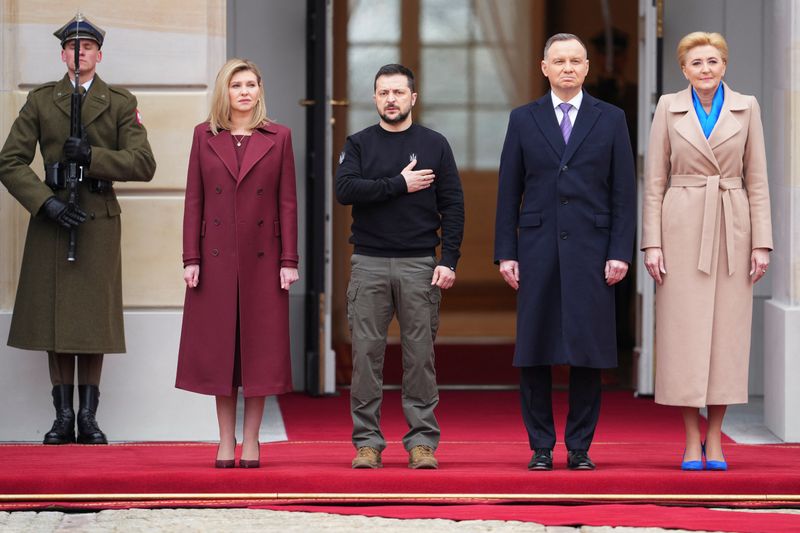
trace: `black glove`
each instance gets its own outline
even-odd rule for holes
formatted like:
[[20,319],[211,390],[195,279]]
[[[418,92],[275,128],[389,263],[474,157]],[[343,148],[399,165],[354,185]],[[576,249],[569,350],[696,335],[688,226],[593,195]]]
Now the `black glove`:
[[45,201],[40,210],[40,213],[44,213],[48,217],[65,228],[70,229],[77,226],[86,220],[87,214],[77,206],[71,206],[55,196],[51,196]]
[[91,146],[86,139],[82,139],[77,137],[68,137],[63,146],[63,153],[66,161],[73,162],[86,166],[90,166],[92,151]]

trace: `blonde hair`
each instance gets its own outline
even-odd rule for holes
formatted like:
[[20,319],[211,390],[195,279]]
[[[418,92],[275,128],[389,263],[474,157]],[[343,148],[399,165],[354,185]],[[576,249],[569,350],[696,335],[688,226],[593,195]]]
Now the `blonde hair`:
[[683,66],[685,61],[686,56],[691,49],[700,46],[710,45],[716,48],[719,52],[724,63],[727,64],[728,56],[728,45],[725,39],[720,33],[714,32],[701,32],[700,31],[690,33],[682,38],[679,42],[677,48],[677,57],[679,66]]
[[234,58],[225,63],[217,75],[212,98],[211,110],[207,119],[212,133],[216,135],[221,130],[230,130],[232,126],[231,121],[231,108],[228,90],[231,80],[235,74],[244,71],[249,71],[256,75],[259,89],[259,97],[253,109],[251,119],[247,126],[249,130],[269,123],[266,111],[265,97],[261,73],[256,64],[246,59]]

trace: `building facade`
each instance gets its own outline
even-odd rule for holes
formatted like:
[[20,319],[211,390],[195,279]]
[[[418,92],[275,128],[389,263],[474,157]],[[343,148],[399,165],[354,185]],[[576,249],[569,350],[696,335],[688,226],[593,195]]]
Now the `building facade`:
[[[504,296],[485,241],[492,232],[496,170],[508,110],[544,91],[537,63],[545,36],[556,31],[572,31],[589,39],[603,22],[627,29],[630,44],[623,77],[635,86],[648,87],[648,72],[655,73],[663,93],[685,85],[672,55],[680,36],[698,28],[725,33],[732,47],[727,79],[740,92],[755,94],[761,103],[767,139],[775,246],[769,276],[756,287],[750,391],[764,397],[766,425],[781,439],[800,442],[800,389],[792,382],[800,376],[800,45],[800,4],[791,0],[619,0],[607,2],[613,21],[587,2],[539,0],[312,0],[305,2],[227,0],[178,1],[168,4],[89,0],[49,3],[38,0],[0,0],[0,135],[3,141],[29,90],[42,82],[60,78],[65,70],[52,32],[79,9],[108,32],[98,73],[109,83],[124,86],[136,94],[159,168],[152,183],[117,186],[123,212],[123,280],[128,354],[107,356],[103,379],[104,399],[99,417],[114,440],[214,439],[216,431],[212,399],[173,389],[184,290],[180,261],[183,190],[193,125],[205,119],[216,72],[228,57],[247,56],[263,68],[269,116],[292,128],[297,166],[300,227],[301,280],[291,291],[294,386],[299,390],[331,392],[335,339],[347,337],[342,302],[347,276],[347,211],[332,206],[329,195],[324,254],[310,248],[307,205],[311,205],[310,153],[331,160],[346,135],[375,119],[370,98],[371,76],[381,63],[401,61],[416,69],[423,89],[415,117],[452,138],[465,186],[468,218],[459,283],[467,288],[451,297],[455,309],[444,309],[442,336],[468,343],[513,338],[513,299]],[[29,214],[3,189],[0,193],[0,385],[5,397],[0,409],[0,440],[38,440],[52,418],[45,356],[5,347]],[[324,79],[324,143],[308,149],[307,105],[314,105],[307,85],[313,74]],[[638,272],[633,325],[639,357],[648,357],[647,307],[652,287]],[[304,275],[310,263],[327,272],[325,294],[312,293]],[[320,343],[308,346],[309,308],[319,306]],[[638,122],[646,125],[656,94],[639,91]],[[310,66],[309,52],[323,48],[326,67]],[[652,368],[641,364],[633,370],[640,384],[652,378]],[[315,31],[308,14],[325,17],[324,31]],[[647,130],[640,127],[636,137],[643,156]],[[648,38],[660,38],[664,57],[659,58]],[[592,72],[602,71],[602,63],[594,62]],[[319,363],[321,372],[308,372]]]

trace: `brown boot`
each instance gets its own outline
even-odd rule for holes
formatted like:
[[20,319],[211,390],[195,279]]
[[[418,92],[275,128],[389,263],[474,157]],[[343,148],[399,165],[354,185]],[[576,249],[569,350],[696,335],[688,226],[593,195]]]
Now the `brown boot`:
[[416,445],[409,452],[409,468],[416,469],[438,469],[438,462],[435,457],[433,448],[425,445]]
[[357,454],[352,463],[352,468],[356,469],[363,468],[369,468],[373,469],[382,467],[381,452],[374,448],[365,446],[358,448]]

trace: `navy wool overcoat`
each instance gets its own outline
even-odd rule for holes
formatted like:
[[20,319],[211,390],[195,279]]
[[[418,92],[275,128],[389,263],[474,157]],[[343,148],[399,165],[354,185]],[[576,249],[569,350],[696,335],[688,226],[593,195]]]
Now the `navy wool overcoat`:
[[614,302],[614,288],[605,284],[604,271],[607,259],[631,262],[634,245],[636,208],[634,162],[624,111],[584,93],[569,141],[566,145],[557,121],[550,94],[512,111],[501,157],[495,235],[495,261],[517,260],[520,268],[520,286],[517,297],[517,340],[513,365],[518,367],[560,364],[597,368],[611,368],[617,365]]

